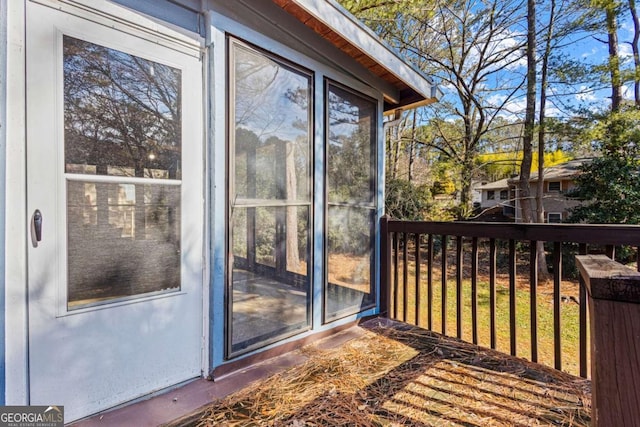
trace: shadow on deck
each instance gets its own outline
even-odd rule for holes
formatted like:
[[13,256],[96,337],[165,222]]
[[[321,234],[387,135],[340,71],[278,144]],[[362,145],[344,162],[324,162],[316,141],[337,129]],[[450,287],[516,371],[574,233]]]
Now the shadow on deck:
[[572,376],[525,360],[433,333],[417,327],[384,319],[374,319],[361,324],[362,335],[334,348],[324,348],[320,342],[306,347],[299,351],[308,358],[304,364],[289,369],[213,403],[189,420],[175,425],[265,425],[302,427],[307,425],[362,426],[408,425],[415,426],[512,426],[553,425],[584,426],[590,424],[591,389],[589,380]]

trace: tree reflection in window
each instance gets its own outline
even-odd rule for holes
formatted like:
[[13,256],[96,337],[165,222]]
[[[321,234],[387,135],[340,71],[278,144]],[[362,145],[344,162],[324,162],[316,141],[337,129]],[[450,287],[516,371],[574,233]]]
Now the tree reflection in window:
[[64,35],[63,41],[64,121],[64,153],[67,178],[67,248],[68,282],[67,302],[70,309],[102,304],[113,300],[176,290],[180,290],[181,252],[180,212],[181,198],[181,70],[120,51]]
[[325,291],[325,319],[329,320],[356,313],[372,306],[375,300],[373,286],[376,197],[376,102],[336,85],[327,84],[327,98],[328,132],[326,168],[327,180],[327,228],[326,233],[328,278]]
[[64,53],[65,157],[67,173],[76,173],[172,179],[180,179],[181,131],[181,70],[119,51],[64,35],[63,46]]
[[235,40],[230,40],[230,98],[229,103],[231,120],[230,151],[230,207],[229,229],[231,266],[230,282],[229,345],[227,354],[235,354],[259,347],[276,340],[308,329],[310,322],[310,274],[311,178],[310,156],[312,139],[310,133],[312,80],[310,74],[290,64]]
[[368,100],[362,99],[346,91],[336,87],[332,87],[328,92],[329,138],[327,150],[327,158],[328,188],[329,202],[342,203],[364,203],[371,206],[374,201],[375,190],[374,159],[373,155],[375,130],[375,104]]

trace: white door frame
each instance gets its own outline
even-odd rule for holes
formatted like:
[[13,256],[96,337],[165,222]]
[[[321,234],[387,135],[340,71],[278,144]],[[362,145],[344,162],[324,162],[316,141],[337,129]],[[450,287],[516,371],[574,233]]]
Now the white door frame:
[[27,289],[26,255],[27,247],[26,180],[26,162],[25,153],[26,147],[25,82],[26,78],[25,47],[25,27],[26,23],[25,2],[5,0],[7,10],[7,83],[7,105],[12,107],[7,109],[6,145],[6,206],[12,206],[12,209],[5,209],[5,281],[5,404],[23,405],[29,402],[28,368]]

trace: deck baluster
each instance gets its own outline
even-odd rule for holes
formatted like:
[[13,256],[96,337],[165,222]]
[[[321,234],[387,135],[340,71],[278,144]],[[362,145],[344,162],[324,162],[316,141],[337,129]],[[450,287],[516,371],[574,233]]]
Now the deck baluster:
[[472,326],[472,339],[474,344],[478,345],[478,312],[477,289],[478,261],[478,238],[473,236],[472,241],[471,268],[471,304]]
[[517,337],[516,318],[517,314],[516,309],[517,305],[516,300],[516,245],[514,240],[509,240],[509,300],[510,346],[511,355],[516,356],[517,352]]
[[408,249],[409,233],[405,232],[403,235],[403,291],[403,301],[402,305],[403,309],[402,317],[404,322],[406,322],[408,317],[407,313],[408,309]]
[[538,262],[537,241],[531,239],[530,243],[529,276],[530,288],[530,322],[531,344],[531,359],[534,363],[538,361],[538,339],[537,334],[538,330],[537,323],[538,319],[537,312],[537,295],[538,273]]
[[447,247],[448,235],[441,235],[441,268],[442,266],[441,273],[441,328],[442,334],[446,335],[447,327],[447,265],[448,267],[447,258]]
[[456,243],[456,313],[456,326],[457,338],[462,339],[462,307],[463,303],[462,298],[463,265],[463,236],[457,236]]
[[553,298],[554,312],[554,365],[555,369],[560,370],[562,369],[561,320],[561,288],[562,266],[562,242],[554,242],[553,257],[554,290]]
[[415,235],[415,308],[415,325],[420,325],[420,321],[422,312],[423,304],[422,298],[421,281],[421,234],[417,233]]
[[393,253],[394,264],[393,273],[394,278],[393,283],[393,292],[394,296],[393,313],[393,318],[398,319],[399,293],[399,235],[401,233],[395,232],[393,235],[394,250]]
[[497,251],[495,238],[491,238],[490,243],[489,266],[490,270],[489,275],[489,289],[490,319],[490,345],[492,349],[496,348],[496,272],[496,257]]
[[433,235],[429,233],[427,242],[428,248],[427,257],[427,294],[428,316],[428,329],[433,331],[433,276],[434,246]]

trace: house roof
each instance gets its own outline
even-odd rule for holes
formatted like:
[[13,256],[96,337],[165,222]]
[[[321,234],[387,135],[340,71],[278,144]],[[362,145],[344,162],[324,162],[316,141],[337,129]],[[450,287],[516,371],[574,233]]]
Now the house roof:
[[387,82],[397,89],[395,94],[385,93],[385,112],[400,109],[407,109],[436,102],[441,93],[431,80],[382,40],[372,31],[347,11],[334,0],[271,0],[276,4],[339,49],[353,58],[373,74]]
[[[583,164],[591,161],[591,159],[576,159],[565,163],[551,167],[545,169],[543,174],[544,180],[550,180],[567,178],[571,178],[581,174],[579,169]],[[538,173],[536,172],[531,174],[531,181],[538,181]]]
[[508,189],[509,187],[509,180],[510,179],[507,178],[484,184],[481,185],[476,188],[476,190],[483,191],[497,190]]
[[[584,159],[575,159],[562,164],[546,168],[544,170],[543,176],[545,181],[549,181],[563,179],[572,178],[580,174],[580,166],[592,160],[586,158]],[[533,172],[530,178],[530,182],[538,182],[538,172]],[[509,179],[509,183],[514,183],[520,178],[518,176]]]
[[[575,159],[562,164],[546,168],[544,171],[544,180],[549,181],[572,178],[576,176],[580,173],[579,167],[587,162],[591,162],[591,159]],[[506,189],[511,185],[516,184],[520,176],[518,175],[511,178],[507,178],[481,185],[476,188],[476,190],[482,191]],[[534,171],[531,175],[530,182],[538,182],[538,173]]]

